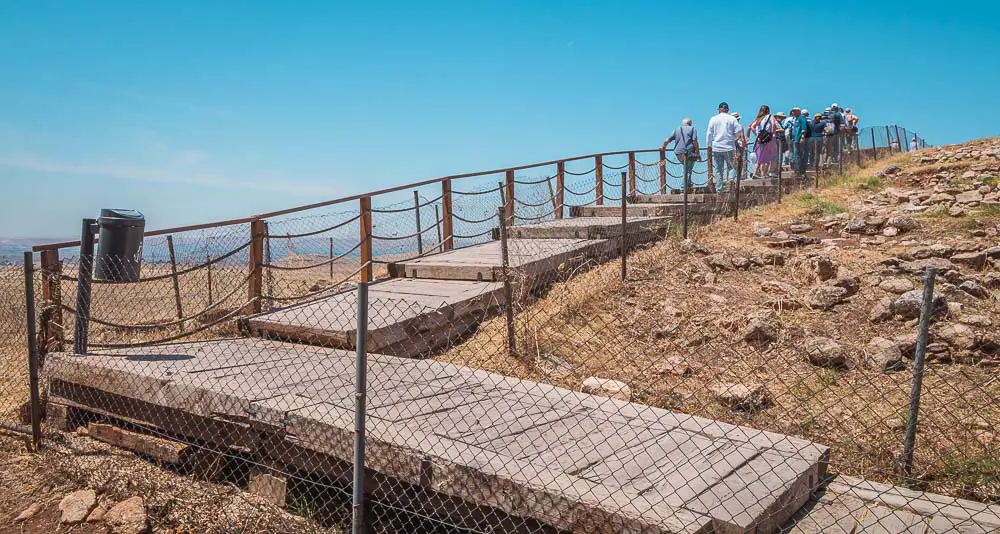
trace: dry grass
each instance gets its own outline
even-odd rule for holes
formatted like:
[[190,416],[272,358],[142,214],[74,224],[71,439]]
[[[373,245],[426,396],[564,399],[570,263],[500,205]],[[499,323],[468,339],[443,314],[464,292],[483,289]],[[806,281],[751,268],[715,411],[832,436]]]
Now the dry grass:
[[[869,339],[916,332],[915,325],[896,323],[871,324],[867,316],[874,302],[886,294],[875,287],[884,275],[879,263],[889,251],[846,243],[829,253],[845,270],[861,276],[861,293],[831,311],[783,308],[784,302],[762,289],[762,282],[776,280],[796,285],[803,294],[815,282],[805,260],[816,248],[791,253],[784,265],[721,273],[711,287],[695,282],[700,256],[684,252],[676,239],[630,255],[630,280],[622,285],[616,261],[557,284],[546,297],[518,312],[516,326],[519,357],[509,357],[505,349],[505,327],[502,318],[484,323],[470,340],[440,356],[442,360],[576,389],[587,376],[625,380],[632,388],[634,400],[663,408],[799,436],[832,446],[834,470],[881,481],[912,485],[941,493],[987,501],[1000,500],[1000,440],[994,426],[1000,418],[1000,384],[996,368],[972,363],[930,363],[924,380],[914,479],[906,481],[898,476],[897,460],[903,441],[911,378],[910,372],[882,373],[867,356]],[[858,187],[868,182],[871,171],[826,180],[823,190],[791,194],[783,204],[743,211],[740,222],[724,221],[697,230],[697,241],[735,256],[751,256],[768,250],[752,236],[751,221],[759,220],[776,229],[795,222],[811,222],[838,207],[848,210],[870,191]],[[764,383],[772,402],[757,411],[727,409],[713,398],[710,388],[718,383]],[[850,361],[844,370],[818,367],[808,363],[801,342],[812,335],[833,338],[847,349]],[[765,307],[778,308],[779,340],[764,349],[744,342],[741,336],[750,315]],[[958,230],[927,225],[909,238],[931,240]],[[692,368],[689,376],[673,375],[666,360],[674,355]],[[982,302],[969,307],[1000,322],[1000,306]],[[900,155],[885,164],[906,164],[908,157]]]

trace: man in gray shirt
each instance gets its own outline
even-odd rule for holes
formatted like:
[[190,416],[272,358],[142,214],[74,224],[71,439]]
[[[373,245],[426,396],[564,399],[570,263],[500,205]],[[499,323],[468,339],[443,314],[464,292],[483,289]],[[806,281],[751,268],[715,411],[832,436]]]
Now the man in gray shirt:
[[694,164],[700,160],[699,146],[698,141],[698,134],[692,123],[692,119],[688,118],[684,118],[680,127],[676,128],[672,134],[664,141],[663,146],[664,150],[671,142],[675,142],[674,151],[683,168],[684,189],[689,190],[692,184],[691,177]]

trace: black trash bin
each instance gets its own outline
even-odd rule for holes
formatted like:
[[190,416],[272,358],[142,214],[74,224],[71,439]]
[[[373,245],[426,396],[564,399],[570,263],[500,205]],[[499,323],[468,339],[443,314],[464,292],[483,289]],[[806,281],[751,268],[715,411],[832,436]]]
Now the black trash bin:
[[102,209],[98,221],[99,231],[98,248],[95,258],[94,278],[98,280],[120,283],[135,282],[139,280],[142,257],[143,238],[145,222],[144,216],[139,211],[120,209]]

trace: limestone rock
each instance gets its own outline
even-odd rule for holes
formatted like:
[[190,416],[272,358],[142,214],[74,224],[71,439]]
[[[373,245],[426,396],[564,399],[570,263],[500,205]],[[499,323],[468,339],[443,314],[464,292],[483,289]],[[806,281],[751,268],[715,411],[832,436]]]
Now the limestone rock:
[[836,277],[838,268],[838,266],[836,262],[827,256],[823,255],[819,255],[812,257],[809,261],[810,265],[816,277],[820,281],[824,281]]
[[892,300],[887,297],[881,299],[876,302],[869,314],[869,320],[872,322],[880,322],[889,320],[893,317],[892,306]]
[[900,231],[897,227],[891,226],[885,226],[882,230],[883,236],[890,237],[894,237],[899,235]]
[[807,233],[813,229],[811,225],[807,224],[803,224],[793,224],[789,226],[789,230],[794,234],[803,234]]
[[876,366],[884,372],[894,371],[904,368],[902,351],[896,342],[884,338],[876,337],[869,341],[868,346],[869,353]]
[[773,281],[766,281],[761,284],[762,291],[776,293],[792,295],[798,292],[798,290],[794,285],[784,282],[771,280]]
[[826,367],[840,367],[846,364],[847,360],[845,351],[841,345],[832,339],[821,337],[816,337],[805,340],[804,346],[807,357],[810,363],[814,365]]
[[30,519],[36,515],[41,511],[43,507],[40,502],[33,503],[25,509],[15,518],[15,522],[19,522],[24,521]]
[[748,323],[743,333],[743,339],[748,343],[759,346],[764,346],[769,344],[776,340],[778,336],[778,331],[776,326],[762,318],[752,318]]
[[631,401],[631,389],[629,385],[620,381],[595,377],[589,377],[584,379],[581,385],[581,392],[626,401]]
[[966,252],[952,255],[950,259],[953,263],[964,265],[967,265],[975,269],[980,269],[985,265],[987,257],[986,253],[979,251],[981,252]]
[[[892,302],[891,310],[894,315],[898,315],[904,319],[912,319],[920,317],[921,304],[923,300],[923,290],[912,290],[903,294],[897,299]],[[942,315],[947,313],[947,298],[942,294],[935,292],[932,297],[932,315]]]
[[679,376],[689,376],[692,372],[690,367],[686,362],[682,356],[671,356],[662,361],[657,363],[654,368],[657,373],[661,375],[669,374]]
[[971,203],[977,203],[983,201],[983,195],[976,190],[971,191],[967,191],[959,194],[955,196],[955,202],[964,204]]
[[107,511],[104,507],[100,506],[96,506],[90,513],[86,518],[86,522],[91,523],[95,523],[103,521]]
[[812,308],[816,309],[829,310],[841,302],[849,295],[846,289],[836,286],[824,285],[812,288],[809,292],[807,298],[807,304]]
[[58,508],[61,513],[60,523],[69,524],[75,524],[83,522],[91,511],[96,505],[96,493],[91,489],[85,489],[72,492],[63,498],[59,503]]
[[992,321],[989,317],[982,315],[969,314],[969,315],[964,314],[960,316],[959,321],[963,324],[980,327],[989,327],[993,325]]
[[857,276],[848,274],[849,275],[840,276],[833,280],[828,281],[828,284],[833,286],[842,288],[847,291],[847,296],[851,296],[857,294],[860,288],[860,280]]
[[949,323],[936,326],[934,331],[935,337],[944,341],[956,348],[961,349],[973,349],[976,345],[976,339],[975,332],[967,325],[956,323]]
[[762,408],[768,404],[768,395],[766,390],[762,384],[756,383],[741,384],[735,383],[722,383],[716,385],[711,388],[712,393],[717,400],[722,404],[731,408],[743,410],[750,410]]
[[919,228],[919,224],[914,218],[906,216],[893,216],[895,217],[890,217],[886,220],[885,225],[895,227],[904,232]]
[[959,284],[959,289],[979,299],[984,299],[989,297],[989,290],[973,280],[968,280]]
[[758,237],[766,237],[770,236],[772,232],[771,228],[770,228],[759,222],[754,222],[753,228],[754,234]]
[[137,496],[125,500],[116,504],[109,509],[105,516],[105,521],[113,534],[141,534],[148,531],[148,519],[143,499]]
[[910,250],[909,254],[913,259],[942,258],[946,258],[950,256],[954,253],[954,248],[949,245],[937,243],[937,244],[924,247],[918,247]]
[[916,260],[909,262],[902,262],[898,265],[900,269],[911,274],[923,274],[926,269],[932,267],[941,272],[957,268],[952,262],[944,258],[928,258]]
[[896,294],[901,294],[914,289],[914,284],[911,280],[904,278],[888,278],[879,283],[879,288],[885,291]]

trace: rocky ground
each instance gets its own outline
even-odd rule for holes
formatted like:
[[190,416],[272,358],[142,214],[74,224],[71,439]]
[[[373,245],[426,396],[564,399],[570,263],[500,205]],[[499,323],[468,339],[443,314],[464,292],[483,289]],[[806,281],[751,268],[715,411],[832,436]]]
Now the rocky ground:
[[[792,194],[781,204],[741,212],[740,221],[724,221],[699,229],[691,241],[669,240],[630,256],[628,283],[618,283],[619,266],[613,263],[575,276],[517,315],[519,357],[507,356],[503,320],[485,323],[471,340],[442,355],[441,359],[799,436],[833,446],[833,470],[987,502],[1000,499],[1000,377],[1000,139],[987,139],[962,145],[936,148],[898,157],[825,181],[820,190]],[[934,315],[922,392],[914,476],[904,480],[897,469],[906,424],[925,268],[937,268]]]

